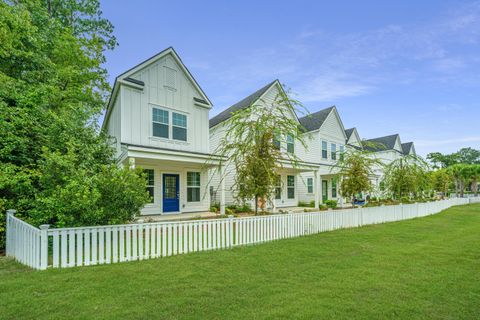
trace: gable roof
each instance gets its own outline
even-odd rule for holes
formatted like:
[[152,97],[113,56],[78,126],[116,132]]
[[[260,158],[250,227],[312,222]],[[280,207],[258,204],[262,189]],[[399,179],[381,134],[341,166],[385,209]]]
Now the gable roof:
[[198,91],[202,97],[192,97],[195,101],[199,102],[207,108],[211,108],[212,104],[208,97],[190,72],[174,49],[173,47],[169,47],[138,64],[124,72],[116,77],[108,102],[106,112],[102,126],[104,128],[109,119],[110,114],[119,89],[120,83],[126,84],[127,83],[133,84],[141,88],[144,86],[144,82],[130,77],[133,74],[138,71],[155,62],[165,56],[171,54],[193,85]]
[[401,144],[402,148],[404,154],[406,155],[410,154],[411,151],[413,146],[413,142],[406,142],[408,143],[403,143]]
[[280,82],[276,79],[250,95],[238,102],[221,112],[214,117],[209,120],[209,129],[225,121],[231,117],[234,112],[244,109],[252,105],[256,101],[271,88],[275,84]]
[[313,131],[319,129],[323,124],[329,115],[335,107],[336,106],[331,106],[331,107],[321,110],[311,114],[305,116],[299,119],[301,125],[305,128],[307,132],[309,131]]
[[367,150],[375,152],[390,150],[394,150],[397,139],[399,139],[399,134],[394,134],[392,135],[376,138],[365,140],[364,144],[363,142],[363,147]]
[[351,129],[346,129],[345,132],[347,138],[347,142],[348,141],[353,133],[354,133],[355,129],[356,128],[349,128]]

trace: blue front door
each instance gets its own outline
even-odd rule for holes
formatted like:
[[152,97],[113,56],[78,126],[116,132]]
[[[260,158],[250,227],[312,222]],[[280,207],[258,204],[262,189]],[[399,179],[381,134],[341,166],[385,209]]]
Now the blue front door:
[[179,212],[179,174],[163,174],[163,212]]

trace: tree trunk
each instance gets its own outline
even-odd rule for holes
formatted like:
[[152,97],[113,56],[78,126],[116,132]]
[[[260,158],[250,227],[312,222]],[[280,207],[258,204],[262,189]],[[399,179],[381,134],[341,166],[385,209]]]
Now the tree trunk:
[[255,215],[258,215],[258,195],[256,195],[255,198]]

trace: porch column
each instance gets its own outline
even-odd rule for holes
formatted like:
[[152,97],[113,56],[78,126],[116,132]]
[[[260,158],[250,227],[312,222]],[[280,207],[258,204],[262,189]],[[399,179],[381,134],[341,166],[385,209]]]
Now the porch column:
[[128,163],[129,169],[134,170],[135,168],[135,158],[131,157],[128,158]]
[[318,171],[317,179],[318,183],[318,198],[319,204],[323,204],[323,192],[322,187],[323,189],[322,177]]
[[220,166],[221,183],[220,186],[220,213],[221,215],[225,215],[225,173],[225,166]]
[[344,203],[344,199],[341,194],[339,190],[341,189],[342,180],[341,178],[337,180],[337,191],[338,203],[343,209]]

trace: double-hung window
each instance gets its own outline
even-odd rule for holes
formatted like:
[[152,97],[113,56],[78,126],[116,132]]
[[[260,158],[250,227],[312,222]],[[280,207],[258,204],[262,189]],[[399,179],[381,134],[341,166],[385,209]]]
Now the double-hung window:
[[313,193],[313,178],[307,178],[307,192],[309,193]]
[[327,159],[328,157],[327,147],[327,143],[326,141],[322,141],[322,157],[323,159]]
[[286,137],[287,148],[287,152],[293,154],[294,152],[294,137],[292,135],[288,134]]
[[274,145],[276,149],[280,150],[281,146],[280,134],[279,136],[279,134],[275,134],[273,138],[273,145]]
[[187,119],[186,115],[181,114],[173,112],[172,113],[172,137],[174,140],[187,141]]
[[295,197],[295,178],[296,177],[288,175],[290,176],[287,176],[287,198],[290,199],[294,199]]
[[337,150],[336,146],[337,148],[336,144],[332,143],[331,146],[331,158],[332,160],[336,160],[337,158],[337,154],[335,153],[337,152],[336,148]]
[[342,144],[339,148],[340,149],[339,154],[339,158],[342,162],[344,160],[344,156],[345,148]]
[[276,176],[275,193],[275,199],[281,199],[281,176],[279,175]]
[[337,181],[336,179],[332,179],[332,198],[336,198],[337,196]]
[[152,122],[153,128],[152,133],[154,137],[169,138],[169,115],[168,111],[157,108],[153,108],[152,113]]
[[187,172],[187,201],[190,202],[199,202],[200,200],[200,173],[198,172]]
[[154,191],[155,185],[154,187],[155,182],[154,175],[154,170],[152,169],[145,169],[144,172],[146,176],[146,189],[150,196],[149,203],[153,203],[154,201]]

